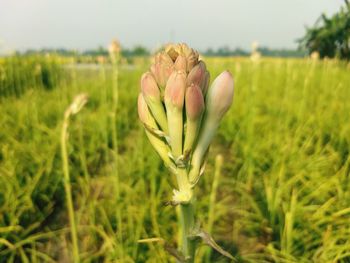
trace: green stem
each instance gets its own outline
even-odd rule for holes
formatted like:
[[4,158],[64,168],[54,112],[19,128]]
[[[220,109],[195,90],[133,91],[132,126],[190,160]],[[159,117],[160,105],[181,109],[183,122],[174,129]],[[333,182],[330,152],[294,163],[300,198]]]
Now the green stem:
[[[215,214],[215,208],[217,191],[221,174],[221,170],[223,162],[223,158],[221,155],[217,155],[215,161],[215,170],[210,197],[209,208],[208,223],[207,230],[210,235],[212,234],[212,229],[214,224]],[[212,252],[212,248],[208,247],[205,252],[206,254],[205,256],[206,262],[210,262],[210,260]]]
[[[120,189],[119,166],[118,162],[119,158],[118,135],[118,126],[117,128],[118,122],[117,115],[119,95],[119,89],[118,85],[119,77],[119,54],[115,54],[115,59],[112,59],[112,98],[113,102],[112,107],[112,144],[114,156],[114,161],[115,167],[113,170],[115,175],[116,183],[116,199],[120,202]],[[121,210],[118,205],[116,213],[119,236],[119,241],[122,248],[121,252],[121,256],[123,259],[124,250],[123,250],[122,219]]]
[[[190,263],[194,262],[195,251],[196,247],[195,246],[195,242],[192,237],[191,237],[195,222],[194,215],[194,211],[193,198],[191,197],[189,201],[180,205],[180,215],[179,219],[180,231],[180,249],[182,253],[186,259],[186,262]],[[189,196],[192,196],[192,191],[188,178],[188,175],[186,169],[180,169],[180,167],[177,171],[177,179],[180,192],[189,193]]]
[[73,243],[73,263],[79,263],[80,259],[79,258],[79,249],[78,244],[77,229],[74,216],[74,209],[72,197],[70,180],[69,169],[68,158],[67,147],[66,142],[69,119],[69,114],[70,113],[66,112],[62,128],[61,139],[61,152],[63,165],[64,181],[64,186],[66,194],[66,198],[68,214],[70,223],[72,243]]
[[192,233],[192,231],[194,227],[194,207],[192,203],[187,203],[189,204],[182,204],[180,207],[180,213],[181,235],[182,239],[181,246],[181,251],[185,257],[187,262],[191,263],[194,262],[195,250],[196,249],[195,245],[195,241],[190,237]]

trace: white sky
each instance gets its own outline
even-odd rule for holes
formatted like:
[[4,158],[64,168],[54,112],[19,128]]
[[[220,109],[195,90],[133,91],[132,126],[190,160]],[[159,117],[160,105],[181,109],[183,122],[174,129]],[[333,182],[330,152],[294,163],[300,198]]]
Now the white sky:
[[0,49],[17,49],[51,47],[57,48],[61,47],[81,50],[96,47],[100,45],[106,46],[116,36],[124,46],[130,47],[140,44],[152,49],[165,42],[185,42],[197,49],[204,50],[211,46],[215,48],[226,45],[232,48],[239,47],[249,49],[253,40],[259,41],[260,46],[268,46],[274,48],[293,48],[297,46],[295,40],[304,34],[304,26],[313,24],[322,12],[333,15],[343,4],[343,0],[175,0],[38,0],[0,0]]

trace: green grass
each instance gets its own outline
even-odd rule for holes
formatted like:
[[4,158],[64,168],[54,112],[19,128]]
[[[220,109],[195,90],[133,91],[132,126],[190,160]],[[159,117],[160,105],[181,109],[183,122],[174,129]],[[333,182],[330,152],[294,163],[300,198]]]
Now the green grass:
[[[117,109],[117,124],[113,120],[112,75],[110,69],[67,69],[64,76],[59,69],[50,71],[52,79],[59,79],[52,88],[27,88],[19,95],[0,96],[0,262],[69,262],[73,257],[68,215],[66,207],[60,144],[60,135],[65,110],[77,94],[85,91],[89,97],[87,105],[70,120],[68,144],[69,168],[78,235],[80,258],[82,262],[165,262],[173,260],[158,243],[138,244],[136,240],[159,236],[174,245],[177,240],[176,210],[163,204],[171,199],[174,180],[151,147],[137,118],[136,100],[139,89],[139,78],[149,65],[145,61],[130,69],[122,66],[119,73],[119,95]],[[234,104],[224,119],[210,151],[207,169],[196,190],[198,215],[204,228],[208,226],[209,206],[211,211],[209,226],[216,241],[225,249],[237,257],[239,262],[350,262],[350,157],[350,82],[349,65],[336,61],[316,61],[288,59],[262,59],[258,64],[242,58],[211,58],[206,60],[212,77],[227,68],[235,76],[235,93]],[[217,154],[223,154],[223,163],[216,195],[211,193],[214,175],[214,161]],[[213,251],[208,262],[228,262],[224,257]],[[113,128],[118,133],[118,155],[113,148]],[[206,258],[207,248],[203,245],[198,254]],[[2,62],[3,72],[9,72]],[[215,196],[215,203],[210,201],[210,196]],[[26,78],[31,79],[27,68]],[[8,84],[7,90],[14,86]]]
[[12,96],[19,97],[30,89],[40,89],[51,90],[57,85],[62,75],[62,71],[60,65],[64,60],[56,56],[48,55],[45,57],[32,55],[34,56],[15,56],[3,58],[0,58],[0,97],[8,97]]

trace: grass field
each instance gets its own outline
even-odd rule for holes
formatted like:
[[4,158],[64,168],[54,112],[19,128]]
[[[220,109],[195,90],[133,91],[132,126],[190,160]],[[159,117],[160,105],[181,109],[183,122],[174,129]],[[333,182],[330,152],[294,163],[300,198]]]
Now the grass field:
[[[138,244],[140,238],[161,237],[173,244],[177,241],[176,210],[163,204],[170,199],[175,182],[150,145],[138,120],[136,105],[140,76],[150,65],[149,59],[140,59],[132,66],[122,65],[119,71],[118,100],[113,95],[115,86],[113,72],[109,66],[88,67],[67,65],[67,60],[40,58],[7,58],[0,61],[0,262],[71,262],[72,248],[64,187],[60,140],[64,112],[76,95],[83,92],[88,94],[88,104],[70,120],[68,144],[69,167],[75,215],[77,226],[81,262],[174,262],[159,243]],[[212,78],[226,68],[233,73],[235,80],[235,96],[233,106],[225,117],[211,148],[206,172],[196,189],[198,215],[204,228],[208,230],[219,244],[237,258],[238,262],[350,262],[350,65],[339,61],[315,61],[304,59],[275,59],[263,58],[256,63],[247,58],[207,58],[206,62]],[[209,253],[207,247],[201,246],[198,253],[198,262],[229,262],[217,252]],[[222,170],[214,166],[217,155],[223,155]]]

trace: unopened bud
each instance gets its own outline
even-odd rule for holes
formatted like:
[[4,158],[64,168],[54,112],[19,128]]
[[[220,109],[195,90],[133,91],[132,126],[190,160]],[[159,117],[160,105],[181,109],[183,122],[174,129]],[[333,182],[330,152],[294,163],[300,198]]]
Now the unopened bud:
[[205,107],[202,92],[198,86],[193,84],[187,88],[186,92],[185,101],[186,110],[187,124],[185,138],[184,149],[184,153],[187,154],[191,151],[198,134],[201,122],[203,112]]
[[157,125],[149,110],[146,102],[141,93],[140,93],[138,97],[138,114],[141,121],[146,127],[145,131],[148,138],[152,145],[163,160],[166,165],[169,166],[171,165],[171,162],[168,156],[168,152],[170,151],[169,147],[159,138],[150,131],[149,129],[157,129]]
[[197,85],[203,90],[206,79],[206,67],[204,62],[202,61],[201,61],[189,72],[187,80],[187,85],[189,86],[193,84]]
[[184,99],[186,87],[186,74],[182,71],[176,71],[171,74],[167,83],[165,91],[165,95],[164,99],[166,105],[171,105],[172,107],[176,107],[180,110],[182,110],[184,103]]
[[109,53],[116,53],[114,54],[120,53],[121,49],[121,48],[120,44],[118,40],[114,39],[111,43],[108,48]]
[[176,60],[174,66],[175,70],[179,71],[183,71],[186,72],[187,67],[187,63],[186,59],[183,55],[179,55]]
[[163,89],[165,88],[167,81],[169,77],[173,71],[174,67],[172,59],[171,59],[167,53],[163,52],[162,52],[155,57],[155,63],[152,72],[160,88]]
[[161,98],[160,91],[158,87],[156,82],[151,73],[148,72],[144,74],[143,75],[141,79],[141,88],[143,96],[153,115],[155,119],[161,128],[165,133],[168,133],[167,121],[165,112]]
[[200,89],[198,85],[193,84],[187,88],[186,93],[185,101],[187,118],[193,120],[197,120],[202,114],[204,110],[204,100],[201,89]]
[[141,121],[143,123],[152,128],[156,128],[157,126],[155,121],[148,108],[148,106],[141,92],[138,97],[138,114]]
[[187,70],[190,71],[191,71],[194,66],[198,64],[198,60],[199,56],[198,52],[189,47],[185,44],[180,44],[182,51],[185,56],[187,60]]
[[233,78],[230,72],[225,71],[219,75],[214,81],[208,92],[206,102],[207,107],[208,111],[208,115],[213,115],[219,122],[223,116],[228,110],[232,104],[234,88],[233,87],[234,83]]
[[174,62],[176,61],[179,55],[185,56],[186,60],[186,73],[187,73],[198,63],[199,53],[194,50],[186,45],[187,44],[181,43],[183,44],[171,44],[165,47],[166,52],[171,58]]
[[214,136],[219,125],[220,121],[231,105],[233,97],[233,80],[232,75],[228,71],[224,71],[215,79],[213,83],[209,89],[206,99],[206,107],[205,116],[196,148],[193,154],[192,161],[192,168],[189,175],[190,181],[195,182],[197,177],[199,176],[199,171],[202,164],[204,155],[208,149],[213,137]]
[[199,57],[198,53],[192,50],[194,52],[190,54],[187,58],[187,69],[188,71],[192,70],[192,69],[198,62],[198,57]]
[[119,41],[117,40],[113,40],[109,46],[108,48],[109,54],[113,64],[116,63],[116,62],[119,57],[121,51],[121,47]]
[[172,127],[169,131],[170,142],[173,154],[175,158],[179,157],[182,153],[183,122],[183,112],[184,100],[186,85],[186,74],[182,71],[178,71],[172,73],[166,85],[164,101],[165,101],[167,117],[168,121],[168,127]]
[[156,100],[160,98],[160,91],[158,87],[156,82],[151,73],[147,72],[143,74],[141,78],[141,86],[142,92],[145,98],[150,97]]

